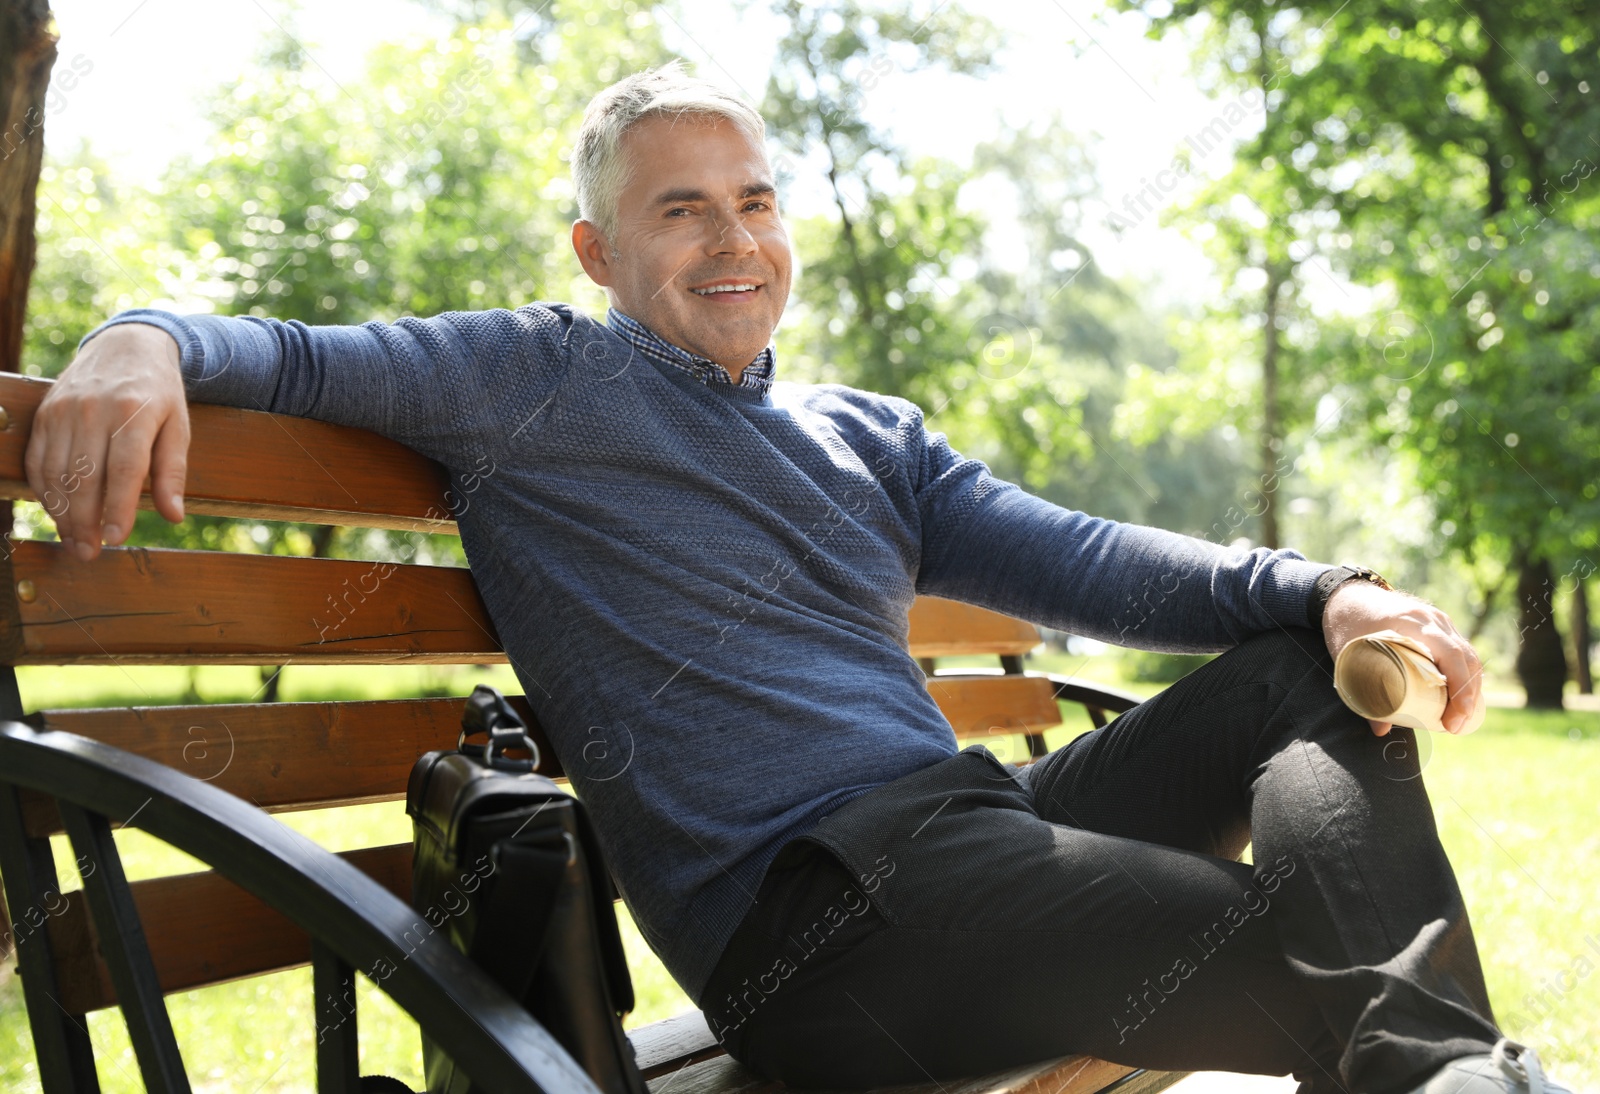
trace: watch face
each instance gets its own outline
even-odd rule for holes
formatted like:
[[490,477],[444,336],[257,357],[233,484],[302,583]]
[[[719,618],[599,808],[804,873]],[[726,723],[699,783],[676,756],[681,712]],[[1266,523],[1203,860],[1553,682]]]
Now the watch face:
[[1346,564],[1344,568],[1356,577],[1374,584],[1383,589],[1392,589],[1392,585],[1378,573],[1370,568],[1362,566],[1357,566]]

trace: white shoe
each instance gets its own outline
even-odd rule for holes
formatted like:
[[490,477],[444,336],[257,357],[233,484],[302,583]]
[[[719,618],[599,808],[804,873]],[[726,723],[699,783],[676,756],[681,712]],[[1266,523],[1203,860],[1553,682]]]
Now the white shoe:
[[1571,1089],[1545,1076],[1534,1050],[1503,1037],[1493,1047],[1491,1053],[1464,1056],[1451,1061],[1411,1094],[1575,1094]]

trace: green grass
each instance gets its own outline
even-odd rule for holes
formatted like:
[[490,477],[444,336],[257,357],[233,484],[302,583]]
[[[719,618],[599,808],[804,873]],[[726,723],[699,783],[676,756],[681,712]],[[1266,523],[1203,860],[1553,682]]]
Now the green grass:
[[[1600,1088],[1600,1053],[1594,1044],[1600,1005],[1600,830],[1600,714],[1496,709],[1479,732],[1464,738],[1430,734],[1425,778],[1440,829],[1468,902],[1497,1013],[1507,1033],[1535,1046],[1551,1071],[1574,1088]],[[179,1042],[197,1090],[256,1092],[311,1090],[314,1037],[309,973],[302,969],[175,995],[169,999]],[[187,669],[77,669],[22,671],[23,698],[29,708],[74,705],[158,704],[177,701],[190,682]],[[518,691],[508,670],[447,670],[409,667],[321,670],[298,666],[285,676],[285,699],[384,697],[433,690],[462,695],[480,680]],[[362,1068],[422,1086],[416,1028],[381,992],[362,981],[360,1003]],[[410,839],[409,825],[399,802],[288,815],[280,818],[332,850]],[[618,907],[639,1004],[626,1023],[630,1028],[679,1013],[691,1005],[640,937],[624,908]],[[16,977],[0,973],[0,1090],[23,1092],[39,1090]],[[115,1010],[89,1016],[89,1027],[107,1094],[142,1090],[125,1030]],[[196,869],[193,861],[135,830],[117,833],[132,878]],[[261,681],[252,668],[203,669],[195,683],[206,701],[248,700]],[[1070,672],[1146,695],[1157,689],[1124,681],[1112,659],[1039,658],[1037,667]],[[1056,748],[1088,726],[1080,709],[1067,708],[1068,724],[1046,736]],[[1015,738],[985,741],[1003,759],[1019,758]]]

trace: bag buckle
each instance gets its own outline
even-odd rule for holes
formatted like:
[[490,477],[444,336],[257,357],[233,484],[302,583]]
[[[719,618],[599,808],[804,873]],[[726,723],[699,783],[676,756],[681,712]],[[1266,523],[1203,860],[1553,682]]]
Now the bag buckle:
[[[526,725],[501,693],[490,685],[478,684],[467,699],[457,744],[458,751],[481,760],[484,766],[506,771],[528,773],[537,769],[541,759],[539,749],[528,734]],[[503,755],[508,748],[524,748],[531,754],[528,760],[513,759]],[[467,744],[467,738],[481,733],[489,736],[485,745]]]

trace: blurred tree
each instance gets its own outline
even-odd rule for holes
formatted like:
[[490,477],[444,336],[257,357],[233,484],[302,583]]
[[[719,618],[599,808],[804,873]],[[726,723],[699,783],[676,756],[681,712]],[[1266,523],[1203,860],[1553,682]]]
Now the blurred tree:
[[1592,226],[1600,208],[1600,186],[1586,182],[1594,172],[1600,107],[1585,76],[1597,57],[1600,5],[1572,0],[1563,3],[1432,0],[1401,6],[1378,0],[1323,0],[1282,7],[1255,0],[1116,1],[1152,15],[1152,34],[1168,33],[1200,17],[1219,27],[1268,24],[1291,47],[1277,87],[1280,121],[1239,147],[1239,164],[1291,164],[1298,189],[1337,216],[1335,260],[1389,300],[1365,330],[1370,352],[1342,361],[1341,373],[1381,443],[1413,457],[1419,483],[1432,499],[1442,536],[1468,558],[1493,551],[1516,568],[1520,619],[1517,667],[1532,706],[1559,706],[1566,664],[1550,598],[1593,573],[1600,506],[1594,454],[1600,435],[1600,377],[1596,371],[1600,318],[1594,290],[1600,261]]
[[950,276],[954,263],[977,250],[985,224],[956,206],[963,175],[950,163],[914,161],[865,118],[866,96],[890,74],[937,67],[954,74],[971,75],[989,70],[999,34],[987,20],[943,5],[926,19],[918,19],[911,4],[884,6],[841,0],[818,3],[777,0],[772,9],[787,21],[761,107],[770,135],[789,155],[819,158],[834,204],[833,215],[795,226],[805,277],[796,285],[795,304],[802,320],[792,341],[799,357],[838,370],[835,378],[873,390],[902,395],[929,406],[930,380],[956,360],[968,359],[973,300]]
[[[1237,453],[1216,428],[1134,433],[1124,428],[1123,413],[1136,377],[1170,369],[1177,358],[1160,325],[1141,303],[1145,287],[1122,285],[1105,275],[1083,237],[1085,223],[1100,196],[1091,144],[1072,134],[1058,118],[1031,131],[1005,131],[976,149],[971,182],[994,208],[1015,209],[1015,229],[1026,256],[1021,261],[981,253],[972,284],[983,295],[990,340],[972,365],[954,371],[941,398],[952,400],[953,436],[960,435],[999,471],[1056,503],[1116,519],[1157,525],[1229,543],[1235,530],[1218,528],[1218,521],[1245,487]],[[1005,377],[990,376],[1009,357],[1016,358]]]
[[[1085,203],[1098,193],[1089,150],[1058,121],[1027,132],[1004,131],[975,148],[971,163],[911,158],[867,116],[872,92],[888,79],[931,67],[969,78],[990,70],[1000,39],[992,23],[953,6],[873,5],[846,0],[815,5],[778,0],[772,7],[787,23],[761,109],[781,147],[780,172],[817,164],[834,209],[792,225],[804,273],[796,285],[791,320],[778,334],[792,375],[808,381],[834,380],[913,399],[960,450],[1059,504],[1174,527],[1204,527],[1224,506],[1237,474],[1230,452],[1213,438],[1149,438],[1138,447],[1112,434],[1111,422],[1131,359],[1161,360],[1167,352],[1130,293],[1102,275],[1080,233]],[[1012,210],[1025,255],[996,256],[989,248],[998,219],[990,209]]]
[[194,263],[163,240],[166,220],[160,197],[118,182],[85,144],[67,156],[46,158],[39,178],[37,222],[39,252],[24,327],[24,372],[53,379],[72,360],[79,339],[113,312],[150,303],[178,292],[195,271]]

